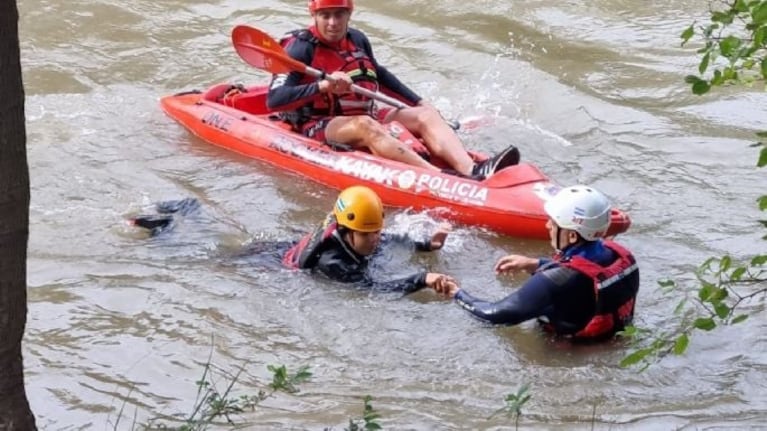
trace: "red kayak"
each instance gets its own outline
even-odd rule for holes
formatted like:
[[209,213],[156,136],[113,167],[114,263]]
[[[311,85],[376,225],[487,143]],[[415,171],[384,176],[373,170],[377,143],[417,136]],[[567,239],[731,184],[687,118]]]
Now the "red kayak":
[[[194,91],[161,98],[161,107],[167,114],[207,142],[271,164],[278,168],[303,176],[319,183],[339,190],[357,184],[365,185],[376,191],[386,205],[424,210],[439,210],[438,216],[466,225],[482,226],[509,236],[548,239],[543,203],[560,189],[533,164],[523,163],[507,167],[482,181],[422,169],[348,148],[333,148],[292,131],[289,125],[277,118],[266,106],[266,87],[237,88],[227,84],[219,84],[203,92]],[[608,235],[623,233],[630,227],[630,218],[623,212],[614,208]],[[412,144],[416,139],[400,125],[391,123],[388,130],[405,143]],[[474,160],[484,160],[488,156],[471,151]],[[445,166],[438,160],[429,160],[437,166]]]

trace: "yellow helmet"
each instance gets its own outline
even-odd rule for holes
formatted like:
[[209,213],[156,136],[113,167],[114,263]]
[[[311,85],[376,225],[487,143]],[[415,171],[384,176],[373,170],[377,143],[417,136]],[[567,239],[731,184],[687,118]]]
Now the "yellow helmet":
[[366,232],[375,232],[381,230],[383,226],[384,211],[382,202],[380,198],[374,191],[367,187],[363,186],[352,186],[342,191],[339,195],[334,206],[333,212],[339,225],[355,231]]

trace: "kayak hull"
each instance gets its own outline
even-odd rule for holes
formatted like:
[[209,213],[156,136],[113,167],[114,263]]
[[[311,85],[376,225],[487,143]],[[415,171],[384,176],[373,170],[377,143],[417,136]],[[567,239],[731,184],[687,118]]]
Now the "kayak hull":
[[[485,227],[499,233],[516,237],[547,239],[548,235],[545,225],[547,218],[542,204],[559,190],[559,186],[546,177],[535,165],[522,163],[505,168],[482,182],[441,172],[434,172],[376,156],[363,151],[338,151],[326,145],[293,132],[288,125],[274,117],[265,107],[265,87],[255,87],[236,93],[234,98],[225,96],[232,86],[220,84],[204,92],[187,92],[161,98],[161,108],[171,117],[206,142],[271,164],[285,171],[300,175],[326,186],[340,190],[352,185],[365,185],[376,191],[387,206],[437,211],[439,217],[466,225]],[[623,211],[613,210],[608,236],[624,232],[630,227],[630,219]],[[473,158],[482,159],[485,155],[474,153]]]

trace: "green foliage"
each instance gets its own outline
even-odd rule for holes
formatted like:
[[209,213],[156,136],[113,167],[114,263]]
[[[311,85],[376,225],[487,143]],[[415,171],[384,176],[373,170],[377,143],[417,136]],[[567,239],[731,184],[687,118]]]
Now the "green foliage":
[[[764,167],[767,163],[767,146],[763,146],[765,147],[761,149],[759,158],[757,163],[757,167]],[[764,208],[761,209],[764,210]]]
[[715,328],[716,324],[713,318],[697,318],[693,323],[694,327],[705,331],[709,331]]
[[641,362],[646,361],[646,358],[654,353],[654,349],[647,347],[649,348],[644,348],[635,350],[631,353],[623,358],[620,363],[620,367],[627,367],[632,366]]
[[686,350],[689,344],[689,338],[687,334],[681,334],[676,340],[674,344],[673,352],[675,355],[679,355],[683,354]]
[[[767,81],[767,0],[737,0],[733,2],[710,2],[711,11],[708,24],[694,23],[683,30],[680,36],[683,47],[697,35],[701,38],[702,45],[697,52],[702,55],[698,67],[699,76],[689,75],[685,80],[691,87],[692,92],[699,95],[707,93],[712,87],[728,84],[744,84],[751,85],[754,81]],[[714,66],[710,74],[705,73]]]
[[509,394],[504,398],[505,406],[500,409],[488,418],[489,419],[498,414],[504,412],[515,420],[515,428],[519,430],[519,420],[522,414],[522,407],[531,399],[531,395],[528,392],[529,388],[529,384],[524,384],[513,394]]
[[369,394],[364,397],[364,408],[361,426],[358,422],[351,419],[349,421],[349,427],[345,428],[345,431],[373,431],[382,429],[381,425],[376,421],[381,417],[374,409],[371,404],[372,398]]
[[[747,262],[737,262],[729,256],[708,259],[700,265],[697,274],[698,289],[695,293],[695,300],[691,301],[686,297],[681,299],[673,312],[679,319],[679,326],[667,333],[632,327],[626,328],[620,335],[629,339],[634,343],[634,349],[620,361],[620,366],[625,367],[640,365],[643,370],[653,362],[669,354],[680,355],[686,352],[690,341],[690,335],[697,330],[709,332],[723,325],[733,325],[745,321],[754,311],[743,312],[735,314],[746,303],[754,299],[763,301],[767,292],[767,254],[754,256]],[[684,295],[689,287],[665,280],[657,282],[664,288],[665,295]]]
[[[137,427],[134,419],[134,426],[130,429],[155,430],[193,431],[207,430],[212,426],[226,425],[231,428],[247,428],[248,423],[236,423],[232,416],[236,414],[244,413],[248,410],[253,411],[259,403],[272,396],[275,392],[280,391],[292,394],[298,392],[297,385],[310,379],[312,375],[307,366],[302,366],[294,373],[290,373],[285,365],[268,365],[267,369],[272,373],[272,382],[268,384],[269,392],[262,390],[256,395],[248,395],[232,396],[231,391],[244,370],[243,365],[234,376],[228,376],[224,390],[217,389],[211,363],[209,358],[204,368],[202,377],[197,381],[197,396],[191,413],[187,415],[164,416],[152,419],[146,424]],[[371,405],[372,397],[368,395],[363,398],[364,404],[363,414],[360,420],[349,419],[349,427],[344,431],[374,431],[383,429],[378,422],[380,415]],[[122,416],[123,408],[115,424],[116,430]],[[165,422],[177,422],[177,426],[169,425]]]
[[283,391],[289,393],[293,393],[298,392],[296,385],[306,381],[311,377],[312,373],[308,371],[309,366],[303,366],[294,374],[289,374],[284,364],[278,367],[273,365],[268,365],[267,368],[273,375],[273,380],[269,386],[274,391]]
[[[634,350],[620,361],[623,367],[641,365],[643,370],[653,362],[669,354],[680,355],[687,351],[693,331],[711,331],[722,325],[733,325],[745,321],[755,311],[735,313],[747,302],[753,299],[764,301],[767,291],[767,254],[760,254],[740,262],[728,255],[709,258],[699,266],[696,275],[697,286],[681,285],[673,280],[662,280],[658,282],[664,294],[682,297],[673,311],[680,324],[671,331],[664,333],[636,328],[627,328],[620,335],[634,342]],[[700,76],[690,75],[684,78],[694,94],[706,94],[712,87],[728,84],[751,84],[756,81],[767,81],[767,0],[738,0],[726,2],[711,0],[709,23],[704,25],[694,23],[681,32],[682,47],[698,35],[703,45],[696,52],[702,56],[697,68]],[[757,163],[758,169],[767,166],[767,142],[758,142],[752,146],[761,147]],[[760,211],[767,211],[767,194],[756,198]],[[685,295],[695,289],[697,294],[693,301]],[[767,138],[767,130],[756,133],[759,139]],[[767,227],[767,220],[759,220],[762,226]]]
[[[294,393],[299,390],[294,386],[309,379],[311,375],[306,366],[302,367],[294,374],[290,374],[284,365],[278,366],[269,365],[267,368],[273,373],[273,382],[268,386],[272,389],[269,393],[261,389],[256,395],[232,395],[232,390],[244,370],[244,366],[240,367],[236,374],[227,377],[223,389],[218,389],[209,358],[204,368],[202,377],[196,382],[197,388],[197,396],[191,413],[187,415],[166,416],[150,420],[148,424],[143,425],[141,429],[150,430],[158,429],[184,431],[199,431],[206,430],[213,425],[222,425],[222,420],[229,425],[236,425],[232,415],[253,411],[259,403],[268,398],[278,391]],[[160,421],[181,423],[177,426],[172,426]]]

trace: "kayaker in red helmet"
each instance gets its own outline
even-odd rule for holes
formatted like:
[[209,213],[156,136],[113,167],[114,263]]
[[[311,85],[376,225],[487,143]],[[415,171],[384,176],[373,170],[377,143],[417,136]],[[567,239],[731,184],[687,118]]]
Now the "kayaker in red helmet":
[[632,322],[636,297],[639,287],[639,271],[634,257],[629,251],[614,242],[603,239],[610,220],[610,205],[606,197],[595,189],[587,186],[574,186],[561,189],[558,194],[545,203],[545,210],[549,217],[547,224],[552,247],[557,251],[553,259],[540,259],[517,255],[509,255],[501,258],[495,265],[496,273],[505,273],[518,270],[529,271],[533,275],[515,292],[496,302],[486,301],[473,297],[451,280],[438,286],[437,290],[447,295],[477,318],[492,323],[513,325],[536,318],[548,331],[578,340],[601,340],[610,338]]
[[[479,180],[489,176],[503,168],[519,162],[519,152],[513,145],[483,162],[475,164],[450,126],[444,121],[439,112],[401,82],[397,77],[376,61],[368,38],[359,30],[349,27],[349,20],[354,8],[353,0],[310,0],[308,4],[314,23],[307,29],[293,32],[282,42],[289,56],[315,68],[327,72],[332,79],[319,80],[299,72],[275,75],[270,85],[267,102],[269,109],[282,112],[281,116],[303,135],[325,142],[367,148],[376,155],[431,170],[439,170],[412,149],[391,135],[381,123],[396,121],[421,138],[431,155],[445,161],[457,174]],[[412,106],[401,110],[377,106],[374,101],[351,91],[352,84],[393,96]]]
[[[421,271],[400,279],[382,281],[373,278],[368,270],[369,261],[387,246],[397,244],[404,245],[414,251],[431,251],[441,249],[449,232],[449,225],[441,225],[430,237],[415,241],[409,236],[382,232],[383,226],[384,210],[381,200],[375,192],[365,186],[352,186],[340,192],[332,210],[318,227],[298,241],[260,241],[252,243],[228,258],[245,258],[252,264],[267,267],[285,266],[290,268],[311,270],[332,280],[352,284],[358,287],[380,291],[410,293],[425,287],[436,288],[454,280],[445,274]],[[200,204],[196,199],[189,198],[180,200],[155,203],[156,214],[141,214],[130,219],[131,224],[148,230],[154,236],[169,232],[181,218],[193,216],[199,212]]]

